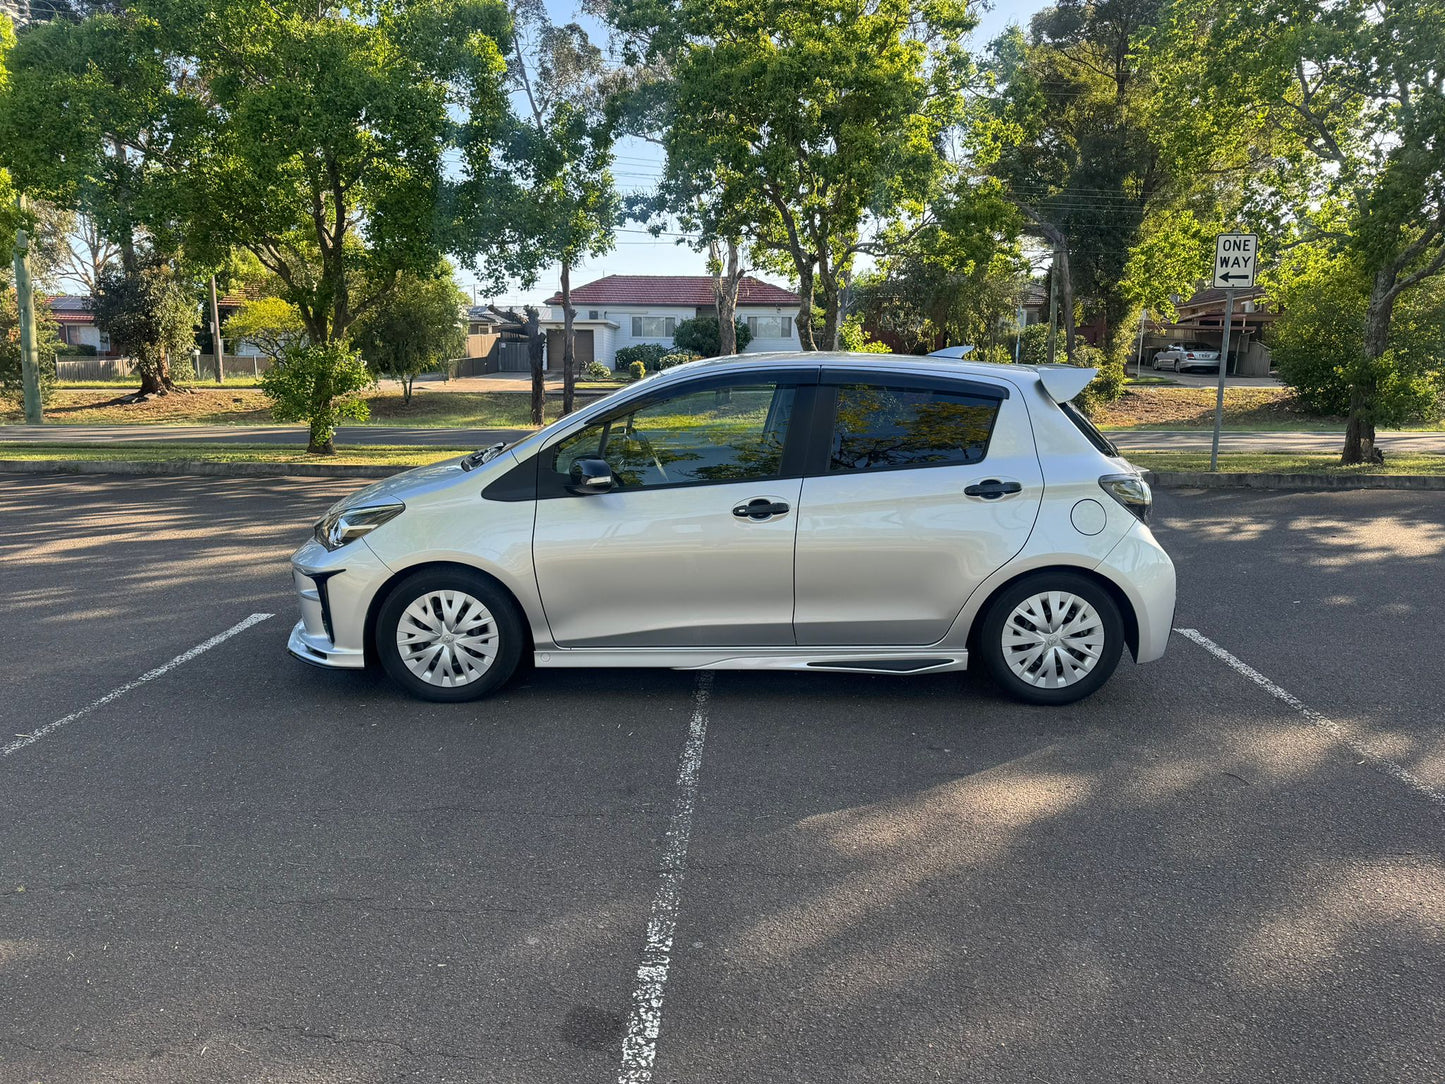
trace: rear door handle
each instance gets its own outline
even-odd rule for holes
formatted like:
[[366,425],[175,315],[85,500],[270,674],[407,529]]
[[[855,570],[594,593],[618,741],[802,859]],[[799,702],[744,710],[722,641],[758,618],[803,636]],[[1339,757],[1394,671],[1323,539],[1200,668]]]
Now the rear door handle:
[[743,504],[737,505],[731,510],[735,517],[759,521],[787,513],[791,509],[787,503],[779,501],[773,501],[767,498],[755,498]]
[[1005,481],[997,479],[988,479],[981,482],[967,486],[964,491],[965,495],[982,498],[986,500],[993,500],[1021,492],[1022,484],[1016,481]]

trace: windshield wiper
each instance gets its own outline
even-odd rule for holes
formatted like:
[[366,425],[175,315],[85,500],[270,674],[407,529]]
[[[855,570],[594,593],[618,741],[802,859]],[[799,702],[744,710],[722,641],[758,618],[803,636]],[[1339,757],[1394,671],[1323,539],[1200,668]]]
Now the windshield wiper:
[[507,447],[507,442],[498,442],[493,445],[470,454],[463,458],[460,462],[462,469],[468,471],[488,462]]

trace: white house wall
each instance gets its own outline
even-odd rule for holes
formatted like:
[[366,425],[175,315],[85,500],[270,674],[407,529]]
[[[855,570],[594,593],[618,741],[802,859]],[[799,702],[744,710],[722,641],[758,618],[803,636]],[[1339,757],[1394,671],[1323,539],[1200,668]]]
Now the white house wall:
[[[594,338],[595,358],[614,368],[617,351],[626,347],[642,344],[655,344],[670,347],[674,344],[671,336],[632,336],[632,320],[634,316],[647,317],[674,318],[679,324],[696,316],[696,306],[633,306],[596,308],[583,304],[575,304],[579,319],[590,319],[595,311],[598,319],[612,321],[619,325],[618,329],[599,328]],[[798,350],[798,340],[795,333],[785,337],[759,337],[750,342],[744,353]],[[745,322],[748,317],[796,317],[797,307],[777,306],[738,306],[737,317]],[[551,319],[560,321],[565,318],[561,306],[552,306],[550,313]]]

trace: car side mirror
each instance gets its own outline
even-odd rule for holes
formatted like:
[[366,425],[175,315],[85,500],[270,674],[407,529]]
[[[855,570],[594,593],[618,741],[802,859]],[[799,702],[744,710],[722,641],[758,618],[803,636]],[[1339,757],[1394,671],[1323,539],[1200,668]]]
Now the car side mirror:
[[610,491],[615,484],[610,466],[605,460],[598,458],[583,458],[573,461],[570,470],[570,483],[567,487],[570,492],[580,495],[594,494]]

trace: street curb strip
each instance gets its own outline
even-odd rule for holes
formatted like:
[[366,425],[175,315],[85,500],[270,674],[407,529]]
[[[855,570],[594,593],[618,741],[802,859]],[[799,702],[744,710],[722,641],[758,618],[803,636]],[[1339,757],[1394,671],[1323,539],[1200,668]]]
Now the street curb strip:
[[1146,470],[1143,475],[1151,485],[1160,488],[1243,488],[1275,490],[1345,490],[1380,489],[1430,491],[1445,491],[1445,476],[1419,475],[1341,475],[1307,474],[1154,471]]
[[[217,462],[199,460],[123,461],[0,460],[0,472],[31,474],[66,474],[150,476],[295,477],[379,479],[413,468],[401,466],[309,463]],[[1145,471],[1143,476],[1157,488],[1245,488],[1275,490],[1347,490],[1376,489],[1445,491],[1445,476],[1333,475],[1257,473],[1161,472]]]

